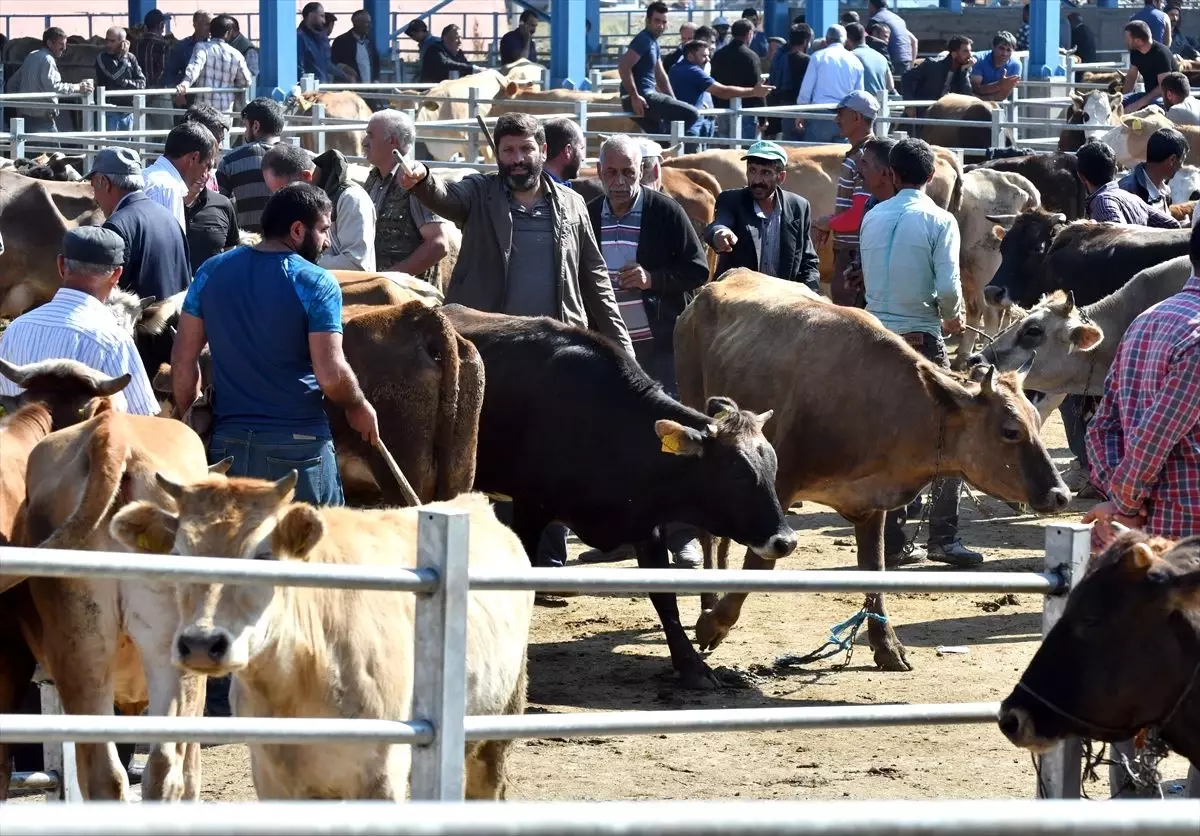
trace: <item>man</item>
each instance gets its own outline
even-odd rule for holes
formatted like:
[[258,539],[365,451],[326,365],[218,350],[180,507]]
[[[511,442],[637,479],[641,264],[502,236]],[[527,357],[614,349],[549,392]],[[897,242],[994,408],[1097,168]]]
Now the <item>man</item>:
[[[717,81],[705,71],[704,67],[710,59],[711,47],[706,41],[694,40],[684,46],[684,59],[673,67],[670,74],[670,83],[677,96],[683,101],[698,108],[706,106],[705,96],[710,95],[724,107],[729,99],[742,97],[744,106],[756,106],[750,102],[759,102],[772,89],[761,82],[757,73],[748,66],[744,67],[741,76],[747,80],[754,79],[750,84],[741,86]],[[699,118],[688,130],[686,135],[698,137],[713,136],[714,120]],[[756,129],[754,117],[743,117],[742,138],[752,138]],[[735,39],[722,52],[732,49],[745,49],[746,57],[758,60],[736,37],[737,29],[735,25]],[[727,78],[735,74],[735,69],[728,62],[721,68]],[[712,57],[714,73],[720,65],[716,57]]]
[[239,245],[239,233],[233,204],[227,197],[202,185],[193,183],[190,187],[186,199],[185,207],[186,235],[191,273],[195,274],[207,259]]
[[252,76],[257,77],[260,71],[260,52],[257,46],[240,32],[240,25],[237,17],[231,17],[232,25],[232,36],[228,41],[230,45],[243,55]]
[[570,182],[578,177],[580,169],[586,157],[586,142],[581,130],[577,123],[571,118],[564,117],[547,121],[543,125],[547,147],[547,159],[544,166],[544,171],[556,184],[570,188]]
[[1189,143],[1177,130],[1163,127],[1151,135],[1147,142],[1146,160],[1138,164],[1124,177],[1117,182],[1119,188],[1137,195],[1141,200],[1165,214],[1172,203],[1169,182],[1180,170],[1190,149]]
[[867,94],[876,97],[883,92],[890,92],[894,90],[894,83],[889,62],[878,52],[865,44],[866,32],[861,24],[856,22],[846,25],[846,47],[860,62],[864,67],[863,88]]
[[525,9],[520,15],[518,27],[503,36],[499,45],[500,61],[502,65],[510,64],[524,58],[532,62],[537,62],[537,49],[533,39],[538,27],[538,13],[531,9]]
[[[864,91],[854,91],[839,103],[835,120],[840,134],[850,142],[850,149],[844,158],[837,185],[834,214],[817,219],[813,223],[818,245],[830,231],[835,218],[840,222],[833,238],[834,262],[830,296],[834,304],[862,307],[865,301],[860,288],[848,286],[845,273],[859,259],[859,240],[858,233],[868,195],[860,168],[862,164],[862,149],[865,143],[873,138],[873,122],[879,111],[878,100]],[[858,198],[859,208],[855,211],[855,199]]]
[[1017,50],[1022,51],[1028,51],[1030,44],[1030,35],[1031,31],[1030,16],[1030,8],[1027,3],[1022,10],[1022,24],[1017,33]]
[[377,269],[407,273],[432,283],[437,283],[439,264],[448,252],[449,240],[449,222],[430,210],[398,182],[395,151],[406,157],[410,154],[414,141],[414,129],[410,116],[399,111],[388,109],[374,114],[369,122],[364,141],[364,152],[372,168],[364,185],[376,212],[375,241]]
[[680,40],[678,46],[666,57],[662,59],[664,69],[669,75],[671,70],[683,57],[684,46],[696,38],[697,25],[689,21],[685,21],[681,26],[679,32]]
[[[864,68],[862,62],[845,48],[846,32],[839,24],[830,27],[826,35],[827,46],[812,55],[797,99],[796,104],[824,104],[833,109],[850,93],[864,88]],[[797,129],[803,127],[805,141],[830,143],[843,141],[835,121],[800,118],[796,120]]]
[[666,29],[668,9],[664,2],[652,2],[646,7],[645,27],[631,42],[618,64],[624,108],[634,113],[639,124],[647,133],[662,133],[663,124],[683,120],[686,134],[700,117],[695,107],[677,99],[660,59],[658,39]]
[[1090,220],[1171,229],[1180,228],[1180,223],[1170,216],[1144,202],[1131,192],[1121,189],[1116,180],[1116,160],[1113,150],[1102,142],[1094,140],[1086,143],[1076,152],[1078,176],[1088,196],[1085,206],[1087,216]]
[[[181,83],[196,46],[208,41],[210,36],[211,16],[207,11],[197,10],[193,15],[193,34],[178,41],[168,56],[162,77],[156,86],[175,88]],[[173,102],[176,106],[185,107],[189,104],[189,97],[176,94],[173,98]]]
[[[157,415],[160,409],[131,334],[117,323],[105,302],[120,278],[125,257],[124,241],[116,232],[105,228],[84,226],[66,232],[57,261],[62,284],[51,301],[14,319],[0,338],[0,358],[11,364],[20,365],[60,358],[78,361],[107,377],[131,376],[130,383],[112,398],[115,409],[141,415]],[[6,378],[0,378],[0,395],[18,395],[21,388]]]
[[[210,22],[210,39],[197,45],[176,89],[177,96],[184,96],[193,85],[209,88],[247,88],[251,82],[251,75],[244,56],[227,42],[233,37],[232,17],[226,15],[220,15]],[[238,94],[234,92],[209,92],[196,94],[197,103],[207,104],[222,112],[231,110]]]
[[1184,35],[1181,29],[1181,9],[1177,6],[1172,6],[1166,10],[1172,34],[1170,44],[1171,52],[1183,59],[1193,60],[1200,57],[1200,50],[1195,39],[1189,36]]
[[461,48],[461,35],[458,25],[451,24],[444,28],[439,42],[429,47],[425,52],[421,64],[420,81],[424,83],[439,83],[455,77],[461,77],[475,73],[480,69],[468,62]]
[[[757,88],[761,83],[761,58],[748,47],[754,32],[753,22],[745,18],[735,22],[731,29],[732,37],[729,43],[713,55],[711,77],[723,85],[747,89]],[[741,138],[749,140],[755,139],[757,132],[757,116],[747,115],[742,117]],[[765,106],[764,94],[744,99],[741,106],[748,108]],[[724,108],[730,107],[730,98],[712,90],[714,106]]]
[[890,31],[886,25],[876,22],[869,25],[867,30],[868,34],[866,45],[890,61],[889,47]]
[[[1123,106],[1126,113],[1142,109],[1150,104],[1158,104],[1161,94],[1160,79],[1167,73],[1178,70],[1177,60],[1163,44],[1152,41],[1149,29],[1143,21],[1133,21],[1124,27],[1125,40],[1129,51],[1130,66],[1123,79]],[[1147,92],[1137,94],[1133,89],[1140,75]]]
[[376,214],[374,206],[365,189],[348,177],[348,165],[339,151],[331,150],[314,159],[306,150],[286,143],[278,143],[267,152],[262,161],[262,172],[266,185],[272,194],[293,183],[302,182],[317,186],[328,198],[332,207],[327,246],[314,262],[328,270],[375,271]]
[[[207,128],[212,133],[219,150],[224,141],[231,124],[229,118],[211,106],[199,102],[188,107],[184,114],[183,121],[188,122],[195,122]],[[212,191],[219,191],[214,168],[209,167],[205,181],[205,187]]]
[[1095,35],[1091,29],[1084,21],[1080,13],[1076,11],[1070,11],[1067,16],[1070,27],[1070,47],[1075,52],[1076,61],[1083,63],[1094,63],[1097,59],[1097,48]]
[[342,352],[341,290],[331,273],[312,264],[326,245],[332,207],[326,195],[307,183],[289,185],[271,197],[263,212],[263,241],[255,247],[241,247],[207,261],[185,299],[172,354],[173,388],[177,414],[186,414],[199,392],[199,355],[207,342],[212,359],[214,422],[208,450],[210,462],[233,456],[230,475],[276,480],[293,470],[299,473],[294,499],[321,505],[342,505],[343,497],[329,422],[324,407],[325,397],[345,410],[347,422],[371,444],[380,437],[375,412],[363,394]]
[[424,57],[429,48],[441,43],[441,39],[431,34],[427,23],[422,19],[415,19],[404,29],[406,36],[416,42],[418,47],[418,56],[417,61],[418,65],[423,64]]
[[1172,37],[1171,21],[1162,10],[1164,0],[1144,0],[1144,8],[1130,17],[1130,21],[1139,21],[1145,24],[1149,30],[1154,42],[1165,45],[1171,44]]
[[[106,31],[105,50],[97,54],[95,63],[96,83],[107,90],[146,89],[146,79],[136,59],[129,51],[130,46],[125,30],[119,27],[111,27]],[[133,127],[133,113],[116,110],[110,110],[105,113],[106,131],[130,131]]]
[[[875,206],[865,216],[861,225],[860,244],[867,310],[926,358],[948,369],[942,332],[959,333],[963,326],[964,307],[958,267],[959,231],[953,215],[936,205],[924,192],[935,171],[935,157],[930,146],[918,138],[899,141],[890,153],[889,163],[899,187],[897,195]],[[932,560],[966,568],[982,563],[982,555],[965,547],[958,538],[958,508],[961,478],[938,478],[933,483],[927,556]],[[889,566],[923,558],[919,547],[904,555],[904,508],[888,513],[885,529],[885,555]]]
[[300,75],[313,74],[317,81],[324,83],[335,82],[347,82],[348,78],[344,72],[333,63],[329,38],[325,26],[325,14],[322,4],[315,2],[309,2],[303,7],[301,22],[297,29],[297,56]]
[[[144,20],[144,31],[134,45],[134,53],[138,64],[142,70],[149,88],[160,88],[166,86],[164,79],[165,71],[174,42],[166,37],[166,21],[169,17],[156,8],[146,13]],[[168,130],[173,126],[174,120],[170,115],[158,114],[146,114],[146,128],[156,130]],[[168,95],[157,94],[147,96],[147,107],[167,109],[172,108],[172,97]]]
[[1168,118],[1177,125],[1200,125],[1200,100],[1192,97],[1189,79],[1184,73],[1173,72],[1163,75],[1160,81],[1164,106]]
[[[889,138],[872,138],[863,143],[861,156],[856,173],[861,176],[865,195],[857,192],[852,199],[851,209],[835,215],[829,222],[829,229],[834,233],[857,232],[861,227],[862,216],[877,205],[894,196],[897,192],[894,175],[890,166],[890,153],[897,141]],[[840,276],[847,290],[858,294],[857,306],[866,307],[862,275],[861,252],[851,267]]]
[[[77,84],[62,82],[56,61],[66,50],[66,36],[61,28],[51,27],[44,31],[42,42],[43,46],[27,55],[11,82],[11,93],[53,93],[58,95],[85,94],[93,90],[93,82],[87,79]],[[18,109],[18,113],[24,117],[26,132],[33,133],[58,132],[56,120],[59,112],[56,107],[42,108]],[[58,105],[58,100],[55,95],[48,100],[51,105]]]
[[218,147],[215,138],[209,130],[197,122],[183,122],[172,129],[165,141],[164,153],[144,171],[145,185],[145,196],[169,210],[177,220],[181,229],[185,227],[184,207],[186,194],[193,183],[204,184],[217,159]]
[[351,15],[352,28],[332,41],[331,56],[333,64],[353,69],[359,83],[373,83],[379,80],[379,54],[370,36],[371,20],[370,13],[362,8]]
[[262,160],[269,150],[277,144],[285,127],[285,115],[281,104],[268,97],[260,97],[249,102],[241,113],[245,133],[243,144],[224,154],[217,168],[216,174],[219,190],[235,202],[238,226],[247,232],[261,233],[261,213],[270,195],[262,174]]
[[769,141],[760,141],[751,146],[743,158],[746,163],[747,188],[722,191],[718,198],[713,223],[706,228],[702,239],[718,253],[716,276],[733,267],[744,267],[786,280],[802,282],[815,292],[819,292],[819,261],[810,236],[810,209],[808,201],[799,195],[781,188],[787,177],[787,154],[781,146]]
[[940,60],[927,60],[904,75],[901,81],[904,98],[912,100],[936,100],[947,94],[975,95],[970,75],[976,62],[972,50],[972,40],[964,36],[954,36],[948,40],[948,54]]
[[902,75],[910,68],[918,50],[918,43],[916,38],[908,29],[904,20],[889,8],[889,0],[868,0],[867,8],[869,25],[877,23],[885,25],[889,31],[888,44],[889,56],[891,60],[893,73],[898,76]]
[[1104,397],[1087,433],[1087,443],[1092,483],[1108,498],[1085,515],[1084,522],[1093,522],[1093,547],[1101,550],[1116,534],[1110,523],[1116,522],[1174,540],[1200,534],[1200,277],[1200,231],[1193,230],[1190,249],[1192,275],[1180,292],[1139,315],[1124,333],[1105,383]]
[[761,27],[761,21],[758,11],[751,6],[743,10],[741,20],[750,24],[752,35],[747,45],[761,59],[766,57],[768,49],[768,37]]
[[730,23],[726,18],[720,16],[712,22],[712,27],[716,33],[716,39],[713,44],[714,50],[719,50],[728,44],[729,40]]
[[[775,88],[767,97],[767,104],[771,106],[784,106],[796,103],[810,60],[807,52],[812,40],[812,29],[806,24],[795,24],[789,29],[788,49],[778,54],[772,65],[768,83]],[[796,120],[791,118],[769,118],[767,133],[781,133],[784,140],[802,140],[802,134],[796,127]]]
[[1015,37],[1007,31],[1000,31],[993,39],[993,49],[973,65],[970,78],[976,97],[989,101],[1002,101],[1008,98],[1011,93],[1019,83],[1021,68],[1019,63],[1011,58],[1017,42]]
[[642,188],[659,192],[663,192],[662,177],[662,157],[663,149],[658,143],[648,138],[637,139],[642,155],[641,184]]

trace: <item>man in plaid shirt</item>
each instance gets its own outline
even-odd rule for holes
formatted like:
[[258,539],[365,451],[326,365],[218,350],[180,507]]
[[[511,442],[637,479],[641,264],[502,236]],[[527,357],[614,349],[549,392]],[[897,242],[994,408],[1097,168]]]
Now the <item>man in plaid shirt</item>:
[[1106,381],[1104,398],[1088,430],[1087,447],[1093,482],[1108,498],[1085,515],[1084,522],[1094,522],[1093,545],[1102,548],[1115,535],[1109,523],[1113,521],[1173,540],[1200,533],[1200,276],[1200,227],[1192,233],[1190,252],[1193,274],[1180,292],[1141,314],[1125,333]]
[[[234,34],[233,19],[227,15],[220,15],[212,20],[209,40],[196,45],[182,81],[176,89],[177,94],[183,95],[199,80],[199,86],[208,88],[247,87],[251,84],[251,76],[245,57],[227,42]],[[235,92],[197,93],[196,102],[208,104],[221,112],[231,111],[236,96]]]

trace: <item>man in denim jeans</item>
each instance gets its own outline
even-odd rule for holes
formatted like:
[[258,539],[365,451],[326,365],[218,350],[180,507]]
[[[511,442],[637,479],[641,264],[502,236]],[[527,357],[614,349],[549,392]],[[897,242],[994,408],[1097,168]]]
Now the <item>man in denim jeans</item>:
[[273,194],[262,212],[263,241],[254,247],[241,247],[209,259],[198,272],[185,300],[172,356],[173,384],[176,410],[183,415],[198,396],[199,354],[207,341],[212,355],[214,424],[208,451],[212,463],[232,455],[231,475],[276,480],[293,470],[299,473],[295,499],[319,505],[342,505],[343,495],[324,401],[326,397],[345,410],[348,423],[372,444],[379,440],[376,413],[364,396],[342,350],[341,291],[332,274],[314,263],[328,244],[332,209],[328,196],[308,183],[295,183]]

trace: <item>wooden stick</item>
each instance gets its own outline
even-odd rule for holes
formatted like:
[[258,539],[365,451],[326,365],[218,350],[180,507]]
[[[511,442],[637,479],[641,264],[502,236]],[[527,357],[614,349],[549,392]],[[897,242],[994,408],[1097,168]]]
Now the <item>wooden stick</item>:
[[375,442],[375,447],[382,456],[398,485],[404,497],[405,503],[410,506],[418,506],[422,503],[393,457],[384,445],[381,438]]
[[492,135],[487,126],[485,121],[482,116],[476,114],[476,120],[480,128],[487,140],[489,145],[493,151],[494,156],[497,161],[499,157],[498,150]]

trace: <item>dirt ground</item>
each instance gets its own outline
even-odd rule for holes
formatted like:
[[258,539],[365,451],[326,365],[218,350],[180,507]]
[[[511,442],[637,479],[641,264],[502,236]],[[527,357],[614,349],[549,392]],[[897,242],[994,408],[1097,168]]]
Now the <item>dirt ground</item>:
[[[888,674],[875,670],[863,636],[849,668],[834,669],[835,659],[819,662],[804,670],[768,678],[749,688],[699,694],[676,689],[665,644],[650,601],[626,596],[569,598],[561,608],[537,607],[529,649],[530,712],[562,712],[991,701],[1004,699],[1039,644],[1041,597],[1032,595],[924,594],[891,596],[890,610],[915,671]],[[512,751],[510,800],[712,799],[1026,798],[1033,794],[1034,778],[1029,757],[1012,746],[990,725],[744,733],[518,741]],[[771,663],[781,654],[804,653],[822,644],[830,627],[858,611],[862,597],[848,594],[765,594],[750,596],[737,628],[709,657],[709,664],[743,671]],[[985,553],[991,571],[1040,571],[1046,518],[1016,516],[1002,503],[983,497],[987,520],[969,499],[963,501],[962,539]],[[785,568],[854,569],[852,527],[827,508],[806,503],[794,524],[801,533],[798,550],[780,565]],[[253,800],[246,747],[227,745],[203,751],[204,800]],[[1044,429],[1057,463],[1065,470],[1070,456],[1057,417]],[[1162,772],[1169,786],[1183,784],[1187,763],[1174,756]],[[685,624],[693,623],[699,611],[698,597],[681,599]],[[1077,521],[1089,503],[1078,500],[1058,521]],[[966,645],[969,654],[938,656],[937,646]],[[932,564],[900,571],[944,571]],[[1106,786],[1093,785],[1093,796],[1107,795]]]

